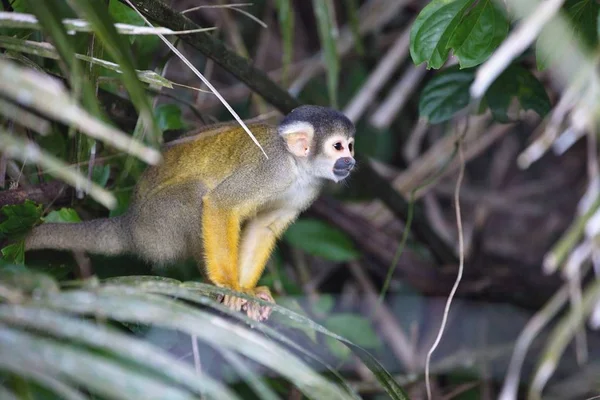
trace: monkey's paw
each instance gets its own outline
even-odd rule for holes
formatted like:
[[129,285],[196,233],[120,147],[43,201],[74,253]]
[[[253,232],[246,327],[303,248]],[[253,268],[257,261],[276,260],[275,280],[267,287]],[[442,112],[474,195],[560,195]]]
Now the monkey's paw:
[[220,295],[219,297],[219,301],[221,302],[227,307],[235,311],[239,311],[243,309],[247,306],[248,300],[230,295]]
[[[272,311],[272,307],[267,305],[262,305],[257,302],[250,301],[243,305],[242,309],[245,310],[249,318],[259,321],[264,321],[268,319]],[[275,303],[275,302],[268,287],[266,286],[261,286],[248,291],[248,293],[260,299],[271,303]]]

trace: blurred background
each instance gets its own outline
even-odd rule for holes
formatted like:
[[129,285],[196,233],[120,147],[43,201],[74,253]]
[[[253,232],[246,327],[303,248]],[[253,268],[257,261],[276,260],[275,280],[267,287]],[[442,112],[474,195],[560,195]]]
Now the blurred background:
[[[0,27],[0,203],[2,207],[3,267],[0,290],[5,306],[21,304],[21,296],[40,294],[36,273],[53,282],[47,295],[91,288],[109,282],[135,286],[143,281],[101,281],[122,276],[156,276],[175,282],[205,281],[192,261],[157,269],[132,257],[108,257],[56,251],[23,252],[22,238],[35,223],[70,222],[124,213],[136,182],[151,156],[145,152],[186,132],[234,117],[182,59],[161,41],[160,32],[214,87],[241,117],[276,121],[300,103],[332,106],[344,112],[356,125],[357,170],[341,184],[331,185],[283,236],[260,283],[271,287],[278,304],[307,318],[302,324],[277,311],[267,325],[321,359],[309,368],[328,377],[336,371],[360,398],[399,398],[383,384],[389,377],[413,399],[426,398],[425,363],[440,328],[448,298],[460,270],[462,277],[449,310],[443,336],[430,358],[431,394],[435,399],[592,398],[600,392],[600,337],[595,329],[600,315],[598,224],[598,89],[597,57],[599,4],[593,0],[546,1],[438,0],[256,0],[251,3],[188,0],[78,1],[3,0]],[[226,382],[240,397],[325,398],[255,357],[242,352],[245,367],[227,341],[189,340],[189,331],[138,319],[108,315],[120,332],[135,335],[216,381]],[[7,357],[0,365],[6,391],[49,399],[48,386],[24,372],[2,366],[15,360]],[[103,398],[130,398],[123,386],[115,396],[63,370],[53,378]],[[335,339],[332,332],[367,350],[383,367],[385,374]],[[135,155],[118,145],[117,132],[137,141],[143,148]],[[135,31],[146,22],[130,5],[165,31]],[[46,340],[65,340],[65,336],[29,326]],[[113,130],[100,137],[94,121],[104,121]],[[0,336],[0,349],[8,345],[9,336]],[[123,24],[118,31],[105,28],[116,22]],[[254,386],[258,381],[268,385],[264,392]],[[246,136],[239,145],[254,146]],[[326,335],[307,320],[326,328]]]

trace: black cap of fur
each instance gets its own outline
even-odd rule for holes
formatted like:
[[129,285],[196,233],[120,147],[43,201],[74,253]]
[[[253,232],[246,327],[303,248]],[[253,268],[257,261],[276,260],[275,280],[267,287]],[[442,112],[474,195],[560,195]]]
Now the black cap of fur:
[[315,130],[315,139],[321,139],[335,133],[345,135],[351,138],[355,133],[355,128],[352,122],[342,113],[332,108],[312,105],[304,105],[294,109],[281,121],[280,125],[283,126],[299,121],[311,123]]

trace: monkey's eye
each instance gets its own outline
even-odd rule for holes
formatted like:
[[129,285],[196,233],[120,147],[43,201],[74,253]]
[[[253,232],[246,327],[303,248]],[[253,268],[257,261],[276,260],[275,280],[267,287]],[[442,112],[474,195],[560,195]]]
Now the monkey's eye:
[[341,142],[338,142],[333,145],[334,147],[337,151],[341,151],[343,148],[343,146]]
[[352,142],[350,143],[349,143],[348,147],[350,152],[353,152],[353,147],[354,147]]

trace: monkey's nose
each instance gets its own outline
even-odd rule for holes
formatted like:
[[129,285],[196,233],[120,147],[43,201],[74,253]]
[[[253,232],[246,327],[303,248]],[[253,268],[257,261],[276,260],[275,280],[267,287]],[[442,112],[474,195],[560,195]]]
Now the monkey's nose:
[[349,170],[353,168],[355,164],[355,162],[354,158],[350,157],[343,157],[338,160],[339,161],[342,163],[343,163],[344,167]]
[[350,157],[342,157],[337,160],[336,161],[334,165],[333,170],[336,175],[347,175],[353,168],[355,164],[355,162],[354,158]]

